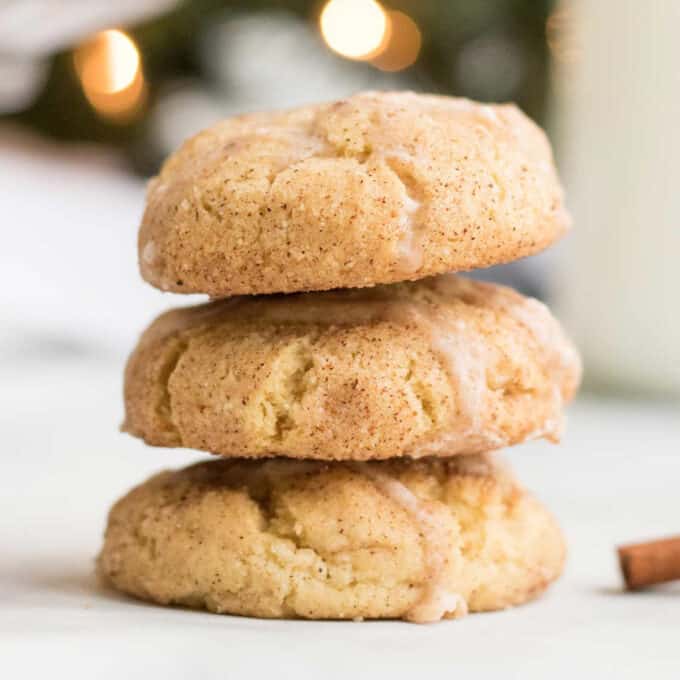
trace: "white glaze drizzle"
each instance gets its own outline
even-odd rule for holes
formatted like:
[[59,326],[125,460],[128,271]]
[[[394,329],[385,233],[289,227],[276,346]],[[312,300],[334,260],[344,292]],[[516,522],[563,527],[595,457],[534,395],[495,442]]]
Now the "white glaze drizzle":
[[[465,293],[475,302],[493,309],[514,319],[519,325],[524,326],[535,339],[551,374],[551,379],[554,383],[549,397],[552,403],[552,411],[557,414],[563,413],[564,401],[561,389],[564,375],[580,370],[580,358],[575,348],[565,337],[560,325],[544,304],[533,298],[528,298],[507,289],[492,290],[488,284],[475,285],[466,280],[450,277],[439,277],[437,281],[437,289],[442,293],[453,296],[460,294],[461,282],[466,288]],[[560,415],[549,419],[525,435],[523,440],[528,441],[540,438],[545,438],[553,442],[559,442],[564,426],[564,418]],[[498,447],[507,443],[501,438],[498,442]],[[424,455],[437,452],[430,448]]]
[[499,123],[498,117],[494,108],[488,105],[482,105],[478,110],[478,116],[484,119],[489,122],[494,123]]
[[421,207],[421,203],[415,200],[405,192],[402,216],[400,226],[403,231],[403,236],[400,240],[398,246],[399,268],[406,273],[413,273],[420,269],[423,259],[423,253],[421,241],[414,218]]
[[442,364],[454,391],[454,401],[450,409],[450,432],[439,434],[436,440],[418,446],[417,450],[406,453],[414,458],[436,454],[448,448],[465,444],[481,451],[499,448],[506,443],[505,439],[496,433],[481,434],[481,419],[485,405],[487,353],[488,349],[483,339],[477,331],[447,309],[431,306],[426,303],[401,302],[386,307],[384,318],[406,324],[410,322],[426,330],[429,337],[430,345]]
[[438,621],[445,617],[456,618],[467,614],[467,603],[462,595],[447,588],[445,568],[448,556],[446,552],[448,542],[442,539],[442,535],[448,528],[437,521],[430,508],[405,485],[393,477],[380,471],[373,465],[365,463],[355,463],[352,467],[370,478],[377,488],[386,496],[405,510],[418,526],[424,542],[424,557],[427,563],[428,579],[421,597],[404,615],[405,620],[417,623],[425,623]]
[[[518,294],[511,300],[503,300],[495,295],[491,299],[491,305],[512,317],[519,324],[525,327],[538,343],[550,370],[554,384],[550,394],[553,411],[558,414],[563,413],[564,399],[560,388],[564,375],[573,372],[575,367],[580,367],[580,359],[575,348],[565,337],[559,324],[544,304],[533,298],[524,298]],[[564,418],[560,416],[548,420],[524,436],[526,441],[537,439],[543,437],[553,442],[559,442],[564,426]]]
[[402,273],[409,275],[419,270],[422,265],[423,255],[423,249],[422,245],[423,231],[417,217],[418,213],[422,207],[422,202],[412,195],[401,171],[394,166],[399,166],[407,168],[407,174],[412,175],[414,163],[416,159],[410,152],[403,148],[393,148],[387,153],[381,155],[383,162],[391,169],[402,185],[402,204],[401,215],[399,224],[402,234],[397,246],[398,269]]
[[558,322],[554,319],[544,304],[533,298],[523,298],[519,303],[504,307],[506,311],[519,323],[527,328],[534,336],[537,341],[551,356],[554,366],[558,370],[570,370],[575,366],[580,365],[580,359],[573,345],[565,340],[562,330]]
[[142,251],[142,260],[144,264],[151,265],[154,263],[157,251],[154,240],[149,240],[145,245]]

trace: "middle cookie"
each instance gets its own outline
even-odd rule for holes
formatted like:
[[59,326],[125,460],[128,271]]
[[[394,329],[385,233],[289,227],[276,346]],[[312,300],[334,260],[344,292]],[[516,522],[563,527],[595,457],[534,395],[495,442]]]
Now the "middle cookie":
[[276,455],[327,460],[367,460],[405,456],[446,455],[483,452],[541,437],[557,442],[561,433],[564,404],[574,396],[582,371],[576,350],[545,306],[507,288],[448,275],[415,282],[373,288],[278,296],[232,298],[168,312],[157,319],[144,334],[128,363],[125,379],[126,418],[123,429],[153,445],[189,447],[227,456],[264,457]]

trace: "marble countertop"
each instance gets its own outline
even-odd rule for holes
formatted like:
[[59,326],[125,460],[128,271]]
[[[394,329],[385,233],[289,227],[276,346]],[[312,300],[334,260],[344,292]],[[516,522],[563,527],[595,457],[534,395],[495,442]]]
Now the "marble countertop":
[[577,677],[676,678],[680,660],[680,587],[671,586],[640,594],[622,594],[614,550],[616,543],[680,533],[680,408],[672,405],[583,399],[571,409],[568,433],[562,446],[534,443],[514,449],[507,455],[521,480],[550,506],[561,521],[569,539],[570,557],[564,578],[541,600],[518,609],[425,626],[393,622],[349,623],[253,620],[150,606],[99,589],[92,573],[108,506],[129,487],[160,468],[183,465],[202,457],[194,452],[148,448],[116,430],[121,418],[121,367],[107,361],[75,359],[4,365],[0,393],[3,445],[0,508],[0,654],[6,677],[91,677],[104,678],[263,677],[281,673],[299,678],[372,677],[434,677],[446,673],[471,678],[571,678]]

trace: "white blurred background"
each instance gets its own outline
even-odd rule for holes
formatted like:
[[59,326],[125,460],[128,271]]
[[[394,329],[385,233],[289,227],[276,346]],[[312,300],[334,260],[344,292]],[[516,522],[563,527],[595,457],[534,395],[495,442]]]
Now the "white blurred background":
[[[622,595],[613,546],[619,543],[680,533],[678,492],[680,484],[680,124],[680,2],[674,0],[210,0],[6,0],[0,3],[0,275],[0,429],[3,435],[0,504],[0,655],[11,677],[135,677],[153,667],[167,677],[210,677],[226,669],[254,678],[253,668],[280,673],[282,660],[295,661],[303,634],[306,668],[326,677],[359,677],[371,668],[389,669],[392,679],[430,667],[471,677],[498,677],[499,663],[506,678],[677,677],[678,589],[660,589],[640,596]],[[337,98],[364,88],[408,88],[495,101],[514,100],[551,135],[574,219],[574,233],[547,253],[475,275],[505,282],[547,300],[578,342],[586,360],[586,389],[571,411],[569,428],[561,447],[535,441],[507,452],[522,481],[554,509],[569,539],[571,556],[565,576],[540,604],[470,620],[417,631],[394,624],[284,624],[157,610],[105,593],[95,584],[93,565],[108,507],[125,491],[161,467],[185,465],[203,454],[152,448],[120,433],[123,363],[141,331],[160,310],[193,300],[161,293],[142,282],[136,268],[136,236],[147,178],[185,137],[231,113]]]
[[13,0],[0,6],[0,207],[3,222],[0,363],[89,356],[121,362],[142,327],[160,309],[189,299],[164,296],[141,283],[136,270],[135,237],[142,207],[145,180],[184,138],[227,114],[339,97],[366,88],[407,88],[450,93],[493,101],[515,100],[544,126],[552,137],[575,219],[575,232],[556,249],[537,258],[480,273],[551,301],[584,350],[588,387],[636,396],[680,396],[680,282],[675,256],[680,250],[680,165],[675,161],[680,151],[680,49],[676,37],[680,24],[680,4],[672,0],[656,0],[642,9],[636,0],[586,0],[406,1],[380,4],[375,0],[256,2],[146,0],[112,3]]

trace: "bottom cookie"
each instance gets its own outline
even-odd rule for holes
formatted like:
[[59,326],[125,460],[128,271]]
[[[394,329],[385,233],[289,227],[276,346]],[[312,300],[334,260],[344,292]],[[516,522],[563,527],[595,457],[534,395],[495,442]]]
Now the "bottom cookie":
[[320,463],[277,459],[266,461],[213,460],[156,475],[119,500],[111,510],[98,566],[100,574],[115,588],[145,600],[207,609],[213,612],[272,618],[353,619],[397,618],[421,623],[457,617],[469,611],[488,611],[522,603],[540,594],[561,572],[566,554],[562,534],[549,512],[488,456],[459,456],[451,459],[395,460],[367,463]]

